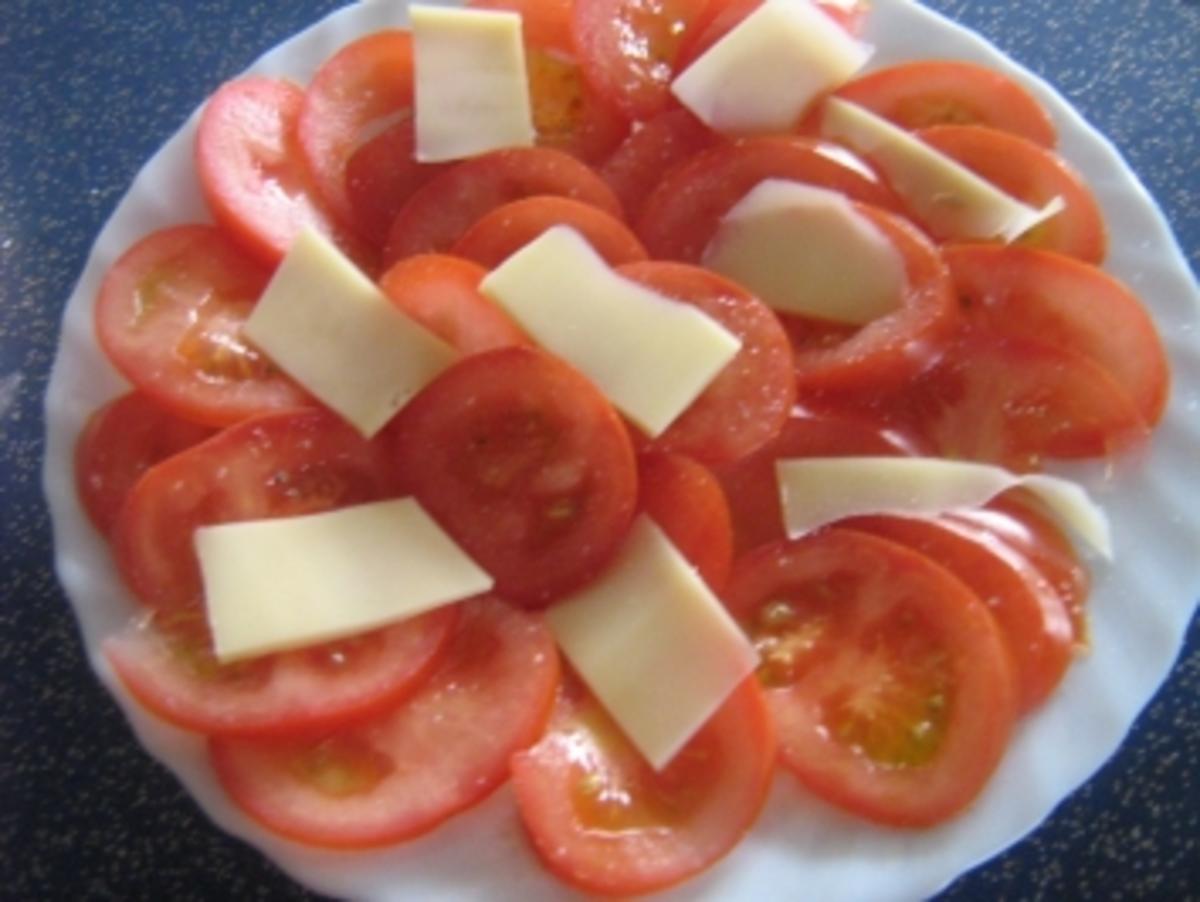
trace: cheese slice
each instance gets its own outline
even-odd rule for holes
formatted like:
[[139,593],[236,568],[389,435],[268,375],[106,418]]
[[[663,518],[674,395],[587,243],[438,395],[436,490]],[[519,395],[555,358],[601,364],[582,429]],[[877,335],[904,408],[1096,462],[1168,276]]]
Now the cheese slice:
[[595,382],[617,408],[653,436],[660,434],[707,386],[740,349],[740,341],[717,322],[693,306],[666,297],[616,273],[580,234],[567,226],[555,226],[515,253],[482,281],[479,289],[498,303],[540,344],[569,362]]
[[615,563],[595,583],[546,611],[546,619],[566,657],[632,743],[655,769],[662,769],[711,716],[732,691],[759,664],[755,649],[694,569],[651,520],[643,516],[637,519]]
[[886,236],[843,195],[829,190],[787,180],[771,179],[761,182],[726,213],[704,255],[704,265],[742,284],[776,310],[857,325],[865,324],[899,309],[906,281],[902,257]]
[[846,81],[866,63],[872,53],[808,0],[766,0],[676,78],[670,88],[679,100],[715,131],[740,134],[778,132],[790,130],[816,96]]
[[921,222],[942,239],[1000,239],[1009,243],[1062,210],[1065,202],[1057,197],[1039,210],[1022,203],[965,167],[898,126],[860,106],[838,98],[826,100],[821,129],[825,137],[846,144],[866,157],[879,168],[891,186],[906,202]]
[[399,499],[293,518],[232,523],[200,528],[193,537],[204,583],[207,613],[218,659],[223,662],[316,644],[386,625],[491,589],[493,582],[434,522],[413,499]]
[[502,148],[533,145],[537,133],[533,124],[520,14],[508,12],[412,5],[409,10],[414,46],[416,159],[423,162],[455,160]]
[[993,465],[919,457],[849,457],[781,460],[775,464],[787,533],[794,538],[825,524],[850,516],[873,514],[925,517],[960,509],[978,507],[1003,492],[1017,487],[1034,493],[1056,517],[1107,559],[1112,557],[1112,545],[1108,518],[1079,484],[1045,474],[1018,475]]
[[330,242],[309,228],[298,236],[245,324],[243,333],[301,385],[368,437],[378,431],[410,398],[458,356],[450,346],[405,315]]

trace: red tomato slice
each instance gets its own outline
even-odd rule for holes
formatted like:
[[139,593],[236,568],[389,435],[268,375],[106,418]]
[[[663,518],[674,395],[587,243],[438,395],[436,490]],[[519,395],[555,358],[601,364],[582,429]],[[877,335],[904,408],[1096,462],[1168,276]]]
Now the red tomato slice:
[[[413,105],[413,53],[410,33],[406,30],[384,30],[359,39],[340,49],[317,70],[305,93],[297,127],[297,134],[304,158],[322,197],[336,216],[344,222],[355,223],[357,219],[347,187],[347,165],[355,151],[388,126],[410,118]],[[366,232],[363,237],[369,239],[373,236]],[[399,161],[401,169],[408,165]]]
[[489,269],[495,268],[512,254],[555,225],[566,225],[578,231],[611,266],[648,260],[646,251],[639,240],[621,220],[589,204],[563,197],[537,196],[505,204],[486,214],[466,231],[453,247],[452,253],[474,261]]
[[674,109],[666,111],[643,123],[639,123],[624,141],[600,167],[599,172],[621,201],[629,221],[638,222],[647,199],[666,173],[676,165],[713,145],[719,138],[687,110]]
[[758,183],[769,178],[789,179],[835,190],[854,200],[888,209],[899,209],[894,195],[879,180],[847,165],[829,145],[805,138],[780,136],[747,139],[715,147],[691,158],[666,174],[646,202],[635,230],[653,257],[698,263],[716,231],[722,217]]
[[835,91],[834,95],[867,108],[907,129],[914,130],[942,124],[981,125],[1019,135],[1045,147],[1053,147],[1057,139],[1054,125],[1048,113],[1028,91],[1004,74],[976,64],[946,60],[927,60],[894,65],[856,78]]
[[536,850],[548,869],[567,883],[591,894],[637,895],[667,888],[705,870],[730,851],[750,828],[762,808],[774,772],[775,742],[761,690],[749,679],[730,696],[712,718],[662,771],[653,770],[592,698],[579,688],[561,690],[549,729],[537,745],[512,757],[511,768],[519,811]]
[[488,153],[460,163],[432,180],[414,194],[401,210],[392,226],[383,259],[389,264],[417,253],[448,252],[473,223],[495,208],[518,199],[538,195],[557,195],[588,203],[617,217],[622,215],[619,202],[605,183],[588,166],[563,152],[544,148],[519,148]]
[[1166,355],[1152,318],[1140,300],[1124,285],[1098,268],[1051,253],[1024,248],[975,245],[949,247],[943,252],[968,319],[998,334],[1041,341],[1081,353],[1102,366],[1128,394],[1146,424],[1155,425],[1164,413],[1169,387],[1169,370]]
[[538,146],[557,149],[593,165],[603,159],[619,145],[629,131],[629,122],[594,91],[585,79],[581,68],[572,56],[564,56],[552,47],[540,46],[526,42],[526,65],[533,120]]
[[213,429],[174,416],[141,393],[131,392],[108,403],[93,413],[77,441],[75,453],[75,474],[77,491],[84,510],[101,533],[109,534],[130,490],[149,467],[210,437]]
[[1026,713],[1041,704],[1060,682],[1073,658],[1075,631],[1063,600],[1028,559],[986,528],[946,517],[936,521],[889,517],[863,517],[847,520],[841,525],[889,539],[921,553],[946,568],[984,601],[1000,628],[1013,661],[1018,693],[1018,710]]
[[531,348],[504,348],[467,357],[444,372],[412,400],[392,423],[397,468],[423,506],[495,580],[498,594],[531,605],[541,606],[580,586],[610,560],[626,534],[635,509],[637,489],[636,464],[628,434],[618,415],[591,382],[556,358]]
[[284,80],[250,76],[227,83],[212,96],[201,117],[195,145],[196,171],[204,197],[217,222],[266,265],[274,265],[284,256],[298,233],[308,226],[331,238],[344,252],[367,270],[374,268],[373,253],[342,227],[326,208],[307,170],[295,135],[305,92],[299,86]]
[[1016,692],[1012,666],[999,629],[983,603],[957,579],[925,557],[893,542],[850,530],[826,529],[797,540],[763,546],[736,561],[725,598],[734,616],[744,625],[763,657],[759,672],[778,730],[781,760],[814,794],[856,815],[894,826],[929,826],[946,820],[963,810],[979,794],[1004,752],[1014,718]]
[[663,432],[647,444],[650,449],[686,454],[707,465],[723,465],[753,452],[777,435],[795,402],[795,387],[792,371],[792,356],[786,335],[770,308],[733,282],[695,266],[653,261],[618,267],[620,274],[668,297],[697,307],[741,340],[741,349],[692,404]]
[[203,586],[193,546],[193,530],[204,525],[273,517],[296,516],[376,500],[394,494],[394,474],[381,443],[365,441],[350,427],[321,409],[287,411],[246,421],[149,469],[134,487],[116,523],[113,539],[117,567],[139,600],[150,607],[167,611],[199,606],[203,601]]
[[406,314],[466,355],[493,348],[528,343],[525,335],[501,309],[478,291],[478,286],[487,273],[485,269],[469,261],[445,255],[427,254],[408,258],[395,264],[381,277],[380,288]]
[[106,658],[131,693],[151,712],[180,727],[212,735],[243,736],[313,735],[376,714],[415,690],[433,669],[457,621],[458,608],[444,608],[393,626],[292,652],[257,657],[242,663],[218,664],[202,612],[192,609],[147,617],[103,643]]
[[859,203],[855,208],[875,225],[903,257],[906,285],[897,310],[858,328],[790,315],[780,316],[796,350],[796,372],[801,399],[816,391],[861,392],[887,388],[913,376],[931,364],[954,333],[959,319],[949,273],[937,249],[921,232],[904,219]]
[[571,17],[574,0],[468,0],[466,7],[485,10],[500,10],[516,12],[521,15],[523,36],[527,45],[550,48],[564,55],[573,55],[573,42],[571,36]]
[[[1020,238],[1018,245],[1058,252],[1091,263],[1100,263],[1107,252],[1107,236],[1102,214],[1094,195],[1074,169],[1053,151],[1022,137],[983,126],[945,125],[920,130],[917,134],[920,139],[968,168],[1020,201],[1039,209],[1056,198],[1061,198],[1065,206],[1061,211]],[[935,238],[947,238],[933,232]]]
[[639,506],[660,526],[677,549],[688,559],[714,591],[720,591],[728,578],[733,556],[733,540],[729,507],[720,484],[710,470],[686,456],[666,453],[646,453],[638,459]]
[[676,71],[675,60],[691,26],[710,0],[576,0],[571,25],[574,44],[584,75],[598,93],[631,120],[647,119],[663,111],[670,102],[670,84]]
[[560,668],[553,638],[543,623],[492,598],[466,602],[461,624],[441,665],[410,699],[373,720],[310,740],[260,740],[210,739],[209,748],[217,776],[229,795],[246,813],[276,833],[302,843],[335,848],[362,848],[394,843],[423,833],[483,799],[508,776],[508,757],[536,740],[552,708]]
[[169,412],[183,418],[217,427],[259,414],[308,402],[306,394],[242,337],[242,327],[269,280],[269,272],[246,254],[214,226],[187,225],[156,232],[136,243],[107,272],[95,304],[96,332],[99,344],[122,375]]
[[735,552],[740,554],[759,545],[786,537],[775,465],[777,460],[790,458],[875,455],[912,455],[921,451],[915,440],[894,429],[864,417],[848,414],[816,413],[797,407],[785,423],[778,437],[753,454],[715,471],[728,501],[734,532]]

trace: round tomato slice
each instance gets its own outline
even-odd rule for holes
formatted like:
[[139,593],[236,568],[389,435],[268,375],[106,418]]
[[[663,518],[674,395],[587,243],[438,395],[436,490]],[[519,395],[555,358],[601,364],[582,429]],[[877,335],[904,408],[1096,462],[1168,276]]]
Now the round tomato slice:
[[782,763],[814,794],[854,814],[884,824],[915,827],[939,824],[963,810],[980,792],[1002,757],[1016,713],[1016,690],[1012,667],[1002,636],[983,602],[947,571],[924,556],[895,543],[852,530],[826,529],[796,540],[763,546],[738,559],[723,598],[756,644],[763,661],[758,672],[776,723]]
[[569,226],[581,234],[610,266],[647,260],[647,253],[639,240],[620,219],[589,204],[563,197],[537,196],[505,204],[486,214],[466,231],[453,247],[452,253],[474,261],[489,269],[495,268],[512,254],[555,225]]
[[581,68],[572,56],[564,55],[552,48],[526,42],[526,63],[532,115],[538,146],[561,150],[591,164],[599,162],[616,148],[629,132],[629,122],[595,92],[585,79]]
[[845,162],[840,148],[806,138],[777,136],[746,139],[718,146],[695,156],[666,173],[646,202],[635,230],[653,257],[698,263],[724,215],[761,181],[772,178],[789,179],[838,191],[851,199],[887,209],[899,210],[895,196],[862,164],[853,168]]
[[585,892],[628,896],[657,891],[678,883],[715,864],[748,832],[762,808],[775,770],[775,741],[761,691],[750,678],[734,691],[707,723],[661,772],[650,768],[595,700],[575,683],[562,689],[547,732],[535,746],[514,756],[511,765],[518,808],[538,855],[556,876]]
[[107,535],[111,530],[130,490],[149,467],[210,437],[213,429],[174,416],[141,393],[131,392],[108,403],[93,413],[76,443],[75,460],[76,486],[83,508],[99,531]]
[[284,80],[253,76],[227,83],[213,95],[202,114],[197,133],[195,152],[197,174],[204,197],[216,221],[265,264],[274,265],[284,256],[298,233],[310,227],[332,239],[348,255],[367,270],[374,268],[373,253],[330,214],[308,172],[295,136],[304,96],[303,88]]
[[447,255],[422,254],[399,261],[381,277],[380,288],[405,313],[463,353],[468,354],[499,347],[528,343],[525,335],[501,309],[478,291],[478,286],[488,271],[472,262]]
[[631,120],[647,119],[665,109],[671,99],[670,84],[675,74],[675,60],[690,28],[710,0],[579,0],[574,4],[571,26],[575,48],[585,76],[599,94]]
[[212,225],[184,225],[153,233],[130,248],[107,272],[95,305],[97,341],[118,370],[140,390],[173,415],[219,427],[268,411],[305,404],[308,396],[242,336],[242,327],[269,280],[269,272]]
[[410,198],[393,222],[383,259],[389,264],[418,253],[448,252],[473,223],[499,206],[526,197],[541,195],[563,196],[593,205],[619,218],[622,214],[619,202],[605,183],[585,164],[565,153],[547,148],[518,148],[484,154],[458,164],[430,181]]
[[382,443],[365,441],[352,428],[322,409],[287,411],[245,421],[149,469],[135,485],[115,525],[113,540],[118,569],[138,599],[149,607],[164,610],[198,607],[203,603],[203,587],[192,539],[195,528],[211,524],[307,514],[377,500],[394,494],[394,474]]
[[465,603],[460,625],[439,667],[411,697],[375,719],[312,739],[249,740],[212,738],[208,747],[219,780],[236,804],[252,817],[280,835],[310,845],[351,849],[390,844],[422,834],[483,799],[508,776],[509,756],[535,741],[550,714],[560,673],[554,639],[542,622],[490,597]]
[[660,526],[677,549],[688,559],[714,591],[720,591],[728,578],[733,556],[733,540],[729,507],[720,484],[710,470],[686,456],[666,453],[648,453],[640,456],[638,462],[639,490],[639,506]]
[[879,516],[852,518],[841,525],[895,541],[923,554],[942,565],[984,601],[1000,627],[1014,664],[1020,712],[1028,712],[1042,703],[1062,679],[1073,657],[1075,631],[1063,600],[1029,561],[1000,537],[981,526],[950,518],[927,520]]
[[777,435],[795,402],[795,385],[792,373],[792,356],[787,337],[774,314],[766,305],[729,280],[693,265],[650,261],[618,267],[620,274],[672,299],[696,306],[740,340],[742,348],[690,406],[663,432],[647,444],[650,449],[686,454],[707,465],[723,465],[751,453]]
[[310,735],[373,715],[395,704],[419,685],[435,666],[457,620],[458,608],[444,608],[386,628],[292,652],[262,656],[239,663],[219,664],[204,617],[198,609],[154,613],[104,642],[105,657],[132,694],[151,712],[178,726],[205,734],[233,736]]
[[494,577],[498,594],[529,605],[543,605],[576,588],[600,570],[615,554],[631,523],[637,496],[636,462],[626,427],[608,402],[586,378],[556,358],[531,348],[504,348],[467,357],[445,371],[409,403],[392,423],[396,463],[413,494],[469,555]]
[[1151,316],[1139,299],[1124,285],[1100,269],[1050,252],[1025,248],[976,245],[946,247],[944,254],[967,319],[997,334],[1040,341],[1083,354],[1099,365],[1127,392],[1145,423],[1152,426],[1162,418],[1169,389],[1169,370],[1165,351]]
[[856,78],[837,89],[833,95],[864,107],[910,130],[945,124],[980,125],[1013,133],[1046,147],[1053,147],[1058,139],[1050,115],[1027,90],[1002,73],[973,63],[945,60],[926,60],[895,65]]
[[920,453],[920,448],[914,439],[894,429],[864,417],[849,414],[817,413],[798,407],[790,415],[778,436],[755,453],[715,471],[729,504],[736,553],[740,554],[759,545],[786,537],[775,465],[781,459],[812,457],[890,455],[910,455]]

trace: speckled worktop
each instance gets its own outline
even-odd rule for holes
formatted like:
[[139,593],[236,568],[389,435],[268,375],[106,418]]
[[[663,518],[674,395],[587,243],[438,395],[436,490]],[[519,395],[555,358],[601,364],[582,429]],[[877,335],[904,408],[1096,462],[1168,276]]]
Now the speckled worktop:
[[[72,616],[52,573],[49,523],[41,495],[42,401],[62,309],[97,232],[143,162],[213,88],[277,42],[339,4],[325,0],[261,3],[238,1],[61,3],[5,0],[0,18],[0,462],[0,899],[269,899],[310,898],[254,852],[214,830],[169,775],[145,756],[87,667]],[[1117,144],[1166,213],[1194,270],[1200,269],[1200,6],[1193,0],[932,0],[929,4],[969,25],[1053,83]],[[1005,854],[956,881],[945,893],[946,899],[1200,898],[1200,631],[1193,622],[1181,661],[1116,758],[1035,833]]]

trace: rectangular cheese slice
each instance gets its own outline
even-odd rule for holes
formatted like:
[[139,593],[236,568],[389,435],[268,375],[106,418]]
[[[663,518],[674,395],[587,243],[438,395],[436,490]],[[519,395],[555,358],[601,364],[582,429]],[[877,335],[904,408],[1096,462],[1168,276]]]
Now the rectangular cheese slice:
[[1000,239],[1009,243],[1063,209],[1063,200],[1058,197],[1039,210],[1020,202],[957,162],[891,122],[860,106],[837,98],[826,100],[821,129],[823,136],[847,145],[868,158],[882,173],[890,185],[906,202],[920,221],[940,239]]
[[533,145],[536,134],[533,124],[520,17],[519,13],[413,5],[409,9],[414,45],[416,158],[423,162],[455,160],[502,148]]
[[712,715],[731,692],[758,664],[757,652],[695,570],[652,521],[643,516],[636,521],[618,559],[595,583],[546,611],[547,620],[565,656],[633,744],[656,770],[663,768]]
[[671,90],[681,102],[714,130],[737,134],[780,132],[794,127],[810,103],[822,93],[843,83],[864,65],[872,53],[807,0],[767,0],[673,80]]
[[491,589],[493,582],[435,523],[413,499],[397,499],[301,517],[224,524],[197,529],[194,540],[204,584],[207,612],[218,658],[223,662],[316,644],[380,627]]
[[740,341],[714,320],[691,305],[670,299],[617,274],[575,230],[557,225],[514,254],[482,281],[480,289],[508,312],[535,340],[576,367],[595,382],[613,404],[652,436],[662,433],[740,350]]
[[411,397],[458,356],[450,346],[405,315],[330,242],[309,228],[298,236],[244,326],[245,335],[300,384],[368,437],[377,432]]

